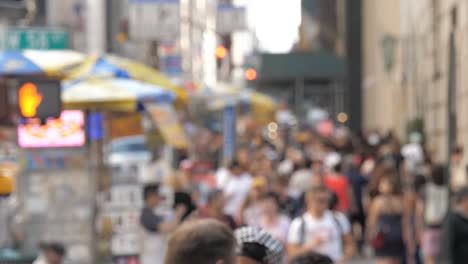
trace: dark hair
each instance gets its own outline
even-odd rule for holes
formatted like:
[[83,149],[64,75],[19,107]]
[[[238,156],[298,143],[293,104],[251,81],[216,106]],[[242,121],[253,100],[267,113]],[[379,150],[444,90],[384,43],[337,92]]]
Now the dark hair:
[[213,202],[213,200],[219,199],[217,198],[221,195],[223,195],[223,191],[219,189],[215,189],[213,190],[212,190],[208,193],[207,198],[207,203],[209,203]]
[[297,257],[293,259],[290,263],[293,264],[332,264],[333,262],[330,257],[317,253],[313,252],[309,252],[309,253],[304,254]]
[[240,168],[241,166],[240,162],[236,159],[235,159],[231,161],[229,165],[229,169],[231,169],[231,170],[236,168]]
[[51,243],[43,244],[42,246],[44,251],[50,251],[54,253],[59,256],[64,257],[66,253],[66,250],[63,244],[57,242],[53,242]]
[[[380,185],[383,180],[388,180],[392,185],[392,194],[395,195],[400,195],[402,192],[402,188],[400,179],[398,173],[397,174],[394,170],[393,172],[388,172],[383,174],[379,180],[377,188],[379,188]],[[380,195],[380,190],[378,190],[378,191]]]
[[240,246],[238,255],[241,256],[249,258],[256,261],[256,262],[263,263],[265,258],[267,254],[267,249],[264,245],[254,242],[245,242],[240,245]]
[[159,184],[148,184],[144,186],[143,195],[143,197],[145,201],[152,195],[158,195],[159,191]]
[[267,200],[269,199],[274,200],[275,203],[278,207],[280,203],[280,199],[277,193],[269,191],[271,192],[268,192],[264,194],[260,197],[260,200]]
[[193,263],[202,264],[212,264],[221,259],[226,264],[234,264],[235,258],[236,240],[231,230],[226,225],[214,220],[198,220],[185,223],[176,230],[171,237],[168,243],[168,248],[165,259],[165,264],[189,264]]
[[445,167],[441,165],[437,165],[432,169],[431,178],[433,183],[437,185],[444,185],[445,183],[445,171],[446,173]]
[[325,186],[321,185],[316,185],[318,186],[313,186],[308,189],[306,193],[306,194],[310,194],[323,193],[323,192],[328,193],[329,191]]
[[468,198],[468,187],[464,187],[456,193],[455,198],[457,203],[459,203]]
[[288,178],[283,176],[277,175],[272,178],[272,184],[279,185],[287,187],[289,184],[289,180]]

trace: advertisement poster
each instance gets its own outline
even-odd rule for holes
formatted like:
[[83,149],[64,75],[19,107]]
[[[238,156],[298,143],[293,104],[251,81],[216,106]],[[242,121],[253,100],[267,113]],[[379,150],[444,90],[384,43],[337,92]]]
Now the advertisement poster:
[[111,139],[113,139],[143,134],[142,123],[142,119],[139,113],[134,114],[120,115],[113,116],[110,125],[110,135]]
[[188,147],[188,142],[186,137],[182,126],[180,123],[172,106],[163,104],[145,104],[146,109],[157,126],[166,142],[168,144],[175,148],[183,149]]
[[21,148],[46,148],[69,147],[80,147],[85,145],[86,140],[84,127],[85,125],[85,119],[82,111],[72,110],[74,111],[63,111],[59,119],[49,119],[44,125],[37,119],[27,119],[24,124],[18,126],[18,143]]

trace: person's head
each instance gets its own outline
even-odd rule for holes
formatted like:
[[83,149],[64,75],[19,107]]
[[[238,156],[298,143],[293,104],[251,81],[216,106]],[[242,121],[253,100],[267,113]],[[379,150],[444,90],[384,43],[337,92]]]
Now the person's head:
[[236,158],[240,164],[245,165],[249,163],[251,157],[248,148],[244,147],[238,149],[236,154]]
[[461,210],[463,213],[468,214],[468,187],[464,187],[456,193],[455,198],[457,208]]
[[231,230],[226,225],[214,220],[198,220],[188,222],[180,226],[172,235],[168,243],[168,248],[165,259],[165,264],[190,264],[194,263],[201,264],[234,264],[235,260],[236,240]]
[[261,196],[260,200],[261,204],[261,208],[262,214],[263,215],[267,217],[272,218],[278,215],[279,211],[279,198],[277,194],[273,192],[269,192]]
[[312,252],[311,252],[298,256],[289,263],[294,264],[333,264],[333,263],[332,259],[327,256],[318,253]]
[[463,148],[460,146],[455,146],[453,149],[451,154],[451,158],[452,162],[457,163],[461,162],[461,161],[463,157]]
[[438,166],[433,167],[431,173],[431,181],[437,185],[441,185],[445,184],[445,167],[441,165],[436,165]]
[[306,194],[306,201],[308,210],[314,213],[315,214],[322,214],[328,209],[329,205],[329,201],[330,197],[328,189],[324,186],[320,185],[321,186],[313,186],[309,188]]
[[62,244],[58,243],[48,243],[50,244],[46,244],[42,245],[43,249],[43,253],[46,260],[48,264],[60,264],[64,262],[64,260],[66,252],[65,248]]
[[399,181],[398,174],[392,172],[388,172],[383,175],[380,179],[378,186],[378,190],[379,194],[384,195],[397,195],[401,193],[401,187],[399,183]]
[[223,192],[220,190],[213,190],[208,194],[207,201],[207,207],[215,211],[222,212],[224,208],[225,204],[225,200],[226,202]]
[[243,172],[243,171],[242,167],[238,160],[233,160],[230,165],[229,168],[229,169],[233,176],[240,176]]
[[149,184],[144,187],[143,193],[145,204],[146,207],[153,208],[157,207],[160,203],[161,199],[161,197],[159,193],[159,184]]
[[284,260],[284,248],[280,241],[275,239],[267,232],[259,228],[253,227],[243,227],[235,231],[235,235],[238,243],[237,264],[281,264]]
[[288,192],[288,189],[289,181],[287,177],[281,176],[278,175],[278,176],[273,177],[271,184],[271,191],[272,191],[281,197],[287,196]]

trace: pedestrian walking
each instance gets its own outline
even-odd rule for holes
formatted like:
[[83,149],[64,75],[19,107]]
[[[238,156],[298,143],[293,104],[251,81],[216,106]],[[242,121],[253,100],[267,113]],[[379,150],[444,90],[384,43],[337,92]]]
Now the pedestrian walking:
[[440,263],[441,237],[441,228],[446,215],[448,211],[450,195],[445,175],[445,168],[442,166],[437,166],[432,169],[430,181],[426,183],[418,199],[416,212],[417,218],[417,227],[422,231],[416,232],[421,236],[420,238],[425,264],[433,264]]
[[347,263],[352,258],[355,248],[351,232],[350,222],[342,214],[336,215],[328,209],[329,203],[329,192],[325,186],[317,186],[309,189],[306,194],[307,212],[293,221],[290,228],[288,239],[288,249],[289,257],[293,258],[311,251],[317,252],[328,256],[337,263]]
[[375,251],[376,259],[376,264],[401,264],[405,256],[405,238],[404,233],[408,234],[407,217],[402,205],[403,203],[401,188],[398,183],[398,177],[396,173],[386,173],[380,177],[378,185],[378,195],[372,200],[368,214],[367,227],[367,234],[368,240]]
[[267,232],[282,243],[286,245],[288,234],[289,229],[290,221],[289,217],[280,213],[279,204],[279,197],[274,193],[270,192],[265,194],[260,198],[261,210],[261,214],[258,220],[258,226]]
[[443,224],[442,232],[443,240],[444,257],[442,263],[451,264],[465,264],[468,259],[468,187],[464,187],[455,195],[455,204],[448,214]]
[[155,214],[154,210],[158,207],[164,198],[159,193],[159,184],[150,184],[144,187],[144,199],[145,203],[140,216],[140,220],[142,235],[141,264],[153,264],[162,263],[163,260],[167,242],[167,234],[173,232],[181,222],[183,217],[187,211],[187,209],[184,205],[180,205],[176,208],[173,216],[169,220],[164,216]]

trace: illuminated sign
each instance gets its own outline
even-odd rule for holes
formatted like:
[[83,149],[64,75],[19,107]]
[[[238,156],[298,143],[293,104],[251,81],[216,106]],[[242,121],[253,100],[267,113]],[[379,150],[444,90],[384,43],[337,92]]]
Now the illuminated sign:
[[46,119],[50,117],[59,117],[61,110],[61,86],[59,80],[24,80],[20,85],[18,91],[18,104],[21,115],[25,118],[35,118]]
[[18,126],[18,143],[21,148],[46,148],[69,147],[80,147],[84,145],[86,141],[85,132],[85,119],[82,111],[72,110],[68,111],[63,111],[59,119],[49,118],[44,126],[39,119],[27,119],[24,124]]

